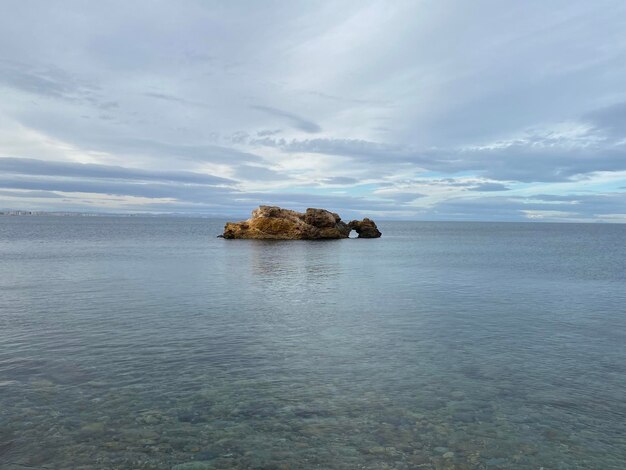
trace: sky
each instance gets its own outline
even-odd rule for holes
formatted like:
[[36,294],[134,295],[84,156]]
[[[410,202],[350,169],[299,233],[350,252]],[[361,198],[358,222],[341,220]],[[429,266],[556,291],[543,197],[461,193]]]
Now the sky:
[[386,219],[591,222],[626,222],[626,1],[546,0],[274,1],[61,1],[3,0],[0,4],[0,208],[49,211],[187,214],[241,218],[261,203],[296,209],[321,206],[347,217],[370,216]]

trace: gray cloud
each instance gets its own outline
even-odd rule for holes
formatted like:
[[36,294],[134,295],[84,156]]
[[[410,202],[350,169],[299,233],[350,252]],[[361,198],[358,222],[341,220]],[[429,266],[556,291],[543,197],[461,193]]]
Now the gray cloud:
[[0,190],[0,195],[9,197],[18,198],[61,198],[62,196],[53,192],[49,191],[18,191],[4,190]]
[[388,194],[385,194],[383,197],[386,199],[391,199],[398,202],[405,203],[409,203],[414,201],[418,199],[426,197],[426,195],[421,193],[411,192],[405,192],[399,191]]
[[[187,2],[183,4],[137,0],[130,9],[122,0],[106,2],[28,2],[9,0],[0,3],[0,157],[1,195],[7,199],[57,208],[89,206],[133,196],[143,200],[126,201],[128,209],[246,214],[258,202],[335,207],[347,211],[373,211],[393,217],[518,220],[526,217],[524,210],[558,210],[584,218],[622,212],[619,205],[626,167],[626,106],[623,95],[626,3],[616,0],[558,0],[554,3],[534,0],[515,5],[479,0],[469,9],[444,1],[424,9],[422,3],[363,1],[263,4]],[[577,183],[590,193],[583,201],[548,200],[566,193],[575,196]],[[518,196],[534,192],[543,196],[541,200]],[[70,161],[98,161],[102,165],[81,165]],[[82,192],[99,195],[97,203]]]
[[314,153],[347,157],[363,163],[376,166],[398,163],[411,164],[427,170],[450,173],[473,171],[482,176],[495,179],[529,182],[569,181],[573,176],[600,171],[619,171],[626,170],[626,145],[611,142],[577,147],[553,145],[548,138],[538,138],[510,143],[505,146],[482,148],[452,149],[427,149],[421,150],[405,146],[359,140],[337,139],[323,139],[291,140],[264,138],[255,141],[260,144],[279,148],[284,151],[294,153]]
[[287,179],[286,175],[262,166],[241,165],[236,168],[235,176],[241,179],[251,181],[283,181]]
[[136,139],[131,139],[118,140],[116,141],[112,140],[103,142],[103,147],[121,152],[126,151],[132,151],[137,153],[168,158],[177,157],[191,161],[225,163],[235,164],[251,162],[261,162],[262,158],[254,154],[223,146],[208,144],[184,144],[164,142],[158,140]]
[[280,133],[281,131],[281,129],[275,129],[271,130],[265,130],[257,131],[256,135],[259,137],[265,137],[275,135]]
[[599,128],[607,132],[614,137],[626,138],[626,102],[621,102],[587,113],[584,118]]
[[486,192],[501,191],[507,191],[511,189],[504,184],[498,183],[484,183],[468,188],[468,189],[472,191],[482,191]]
[[322,181],[327,184],[336,185],[351,185],[359,183],[359,179],[350,177],[334,176],[336,177],[332,177],[324,178]]
[[[626,193],[615,193],[613,194],[579,195],[570,195],[550,197],[543,195],[537,195],[525,197],[487,197],[479,199],[457,199],[449,200],[437,206],[436,211],[430,214],[434,219],[447,220],[451,219],[464,220],[502,220],[517,221],[528,220],[528,213],[546,213],[544,220],[559,220],[563,221],[592,220],[607,214],[621,214],[626,216]],[[555,212],[559,215],[551,215]]]
[[390,103],[383,100],[352,98],[348,96],[340,96],[332,95],[327,93],[316,91],[307,91],[306,93],[310,94],[317,97],[332,101],[344,103],[364,105],[377,106],[390,106]]
[[207,107],[207,105],[203,103],[193,101],[185,99],[172,95],[164,93],[152,92],[146,92],[142,95],[152,98],[169,102],[178,103],[182,105],[187,105],[203,107]]
[[48,161],[25,158],[0,157],[0,172],[28,175],[94,178],[103,178],[121,180],[162,181],[211,185],[218,185],[233,184],[232,180],[205,174],[180,171],[159,171],[128,168],[117,166]]
[[[30,191],[39,197],[46,192],[77,193],[89,193],[102,195],[127,196],[155,199],[154,203],[146,203],[146,210],[159,206],[160,211],[169,212],[178,210],[186,204],[192,203],[196,206],[193,212],[206,213],[224,212],[247,217],[252,209],[261,204],[273,204],[298,210],[304,210],[308,207],[322,207],[339,211],[344,218],[358,217],[362,212],[375,211],[394,212],[403,205],[397,201],[371,200],[361,197],[314,195],[303,193],[243,192],[230,188],[194,185],[185,185],[174,183],[156,183],[144,184],[132,182],[70,179],[47,177],[43,178],[27,177],[22,175],[9,178],[0,176],[0,188]],[[171,206],[156,201],[162,198],[175,200]]]
[[154,198],[171,198],[189,201],[208,202],[216,195],[231,195],[235,193],[232,189],[211,186],[189,185],[153,182],[149,184],[134,182],[108,180],[110,181],[79,179],[70,179],[47,177],[41,178],[19,176],[7,177],[0,177],[0,188],[41,191],[56,191],[70,193],[87,193]]
[[299,140],[294,139],[290,140],[282,139],[265,138],[253,140],[255,144],[278,148],[286,152],[297,153],[297,152],[344,156],[371,163],[402,162],[410,162],[427,161],[428,159],[422,158],[417,151],[405,146],[354,139],[334,139],[322,138]]
[[322,130],[320,126],[314,122],[303,118],[295,114],[291,113],[275,108],[267,106],[253,105],[251,108],[277,117],[284,118],[292,124],[296,128],[308,133],[317,133]]
[[272,204],[290,208],[297,210],[304,210],[309,207],[322,207],[339,213],[344,219],[357,216],[363,212],[373,211],[392,212],[402,208],[402,204],[381,199],[373,200],[369,198],[339,195],[335,196],[300,193],[255,192],[243,194],[238,199],[248,202],[248,207],[253,207],[259,204]]
[[90,97],[95,90],[95,87],[78,79],[70,74],[57,67],[49,66],[50,65],[35,67],[15,61],[5,60],[0,60],[0,84],[25,92],[52,98],[75,100],[82,99]]

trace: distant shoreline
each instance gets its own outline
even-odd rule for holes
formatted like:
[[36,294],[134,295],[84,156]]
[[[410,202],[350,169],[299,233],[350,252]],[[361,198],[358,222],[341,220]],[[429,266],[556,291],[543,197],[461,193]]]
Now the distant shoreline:
[[[81,217],[104,218],[109,217],[132,218],[181,218],[214,219],[222,220],[226,221],[238,216],[233,216],[202,214],[168,213],[115,213],[103,212],[99,213],[50,211],[4,210],[0,210],[0,217],[72,217],[77,218]],[[398,222],[444,223],[468,223],[491,224],[550,224],[579,225],[626,225],[626,223],[621,221],[586,221],[574,220],[570,221],[534,220],[443,220],[388,219],[380,219],[381,223]]]
[[101,212],[74,212],[52,211],[39,211],[17,210],[0,210],[0,217],[34,217],[43,216],[66,217],[182,217],[207,218],[226,219],[226,216],[192,214],[176,213],[123,213]]
[[3,211],[0,211],[0,216],[7,216],[11,217],[20,216],[32,217],[37,216],[48,216],[71,217],[104,217],[108,216],[125,217],[148,216],[157,216],[170,215],[168,214],[144,214],[136,213],[132,214],[110,213],[95,213],[73,212],[58,212],[36,211],[14,210],[7,210]]

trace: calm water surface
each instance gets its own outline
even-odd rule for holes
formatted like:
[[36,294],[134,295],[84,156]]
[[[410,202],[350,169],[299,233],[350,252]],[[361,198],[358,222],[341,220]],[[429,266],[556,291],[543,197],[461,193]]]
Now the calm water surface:
[[2,217],[0,221],[0,469],[232,469],[626,469],[626,225],[431,223],[381,223],[383,239],[316,242],[229,241],[215,238],[224,222],[204,219],[122,218]]

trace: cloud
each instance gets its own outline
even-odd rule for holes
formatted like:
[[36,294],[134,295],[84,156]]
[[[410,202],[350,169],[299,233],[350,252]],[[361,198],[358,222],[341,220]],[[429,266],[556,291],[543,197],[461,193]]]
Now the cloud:
[[260,204],[268,204],[277,205],[290,208],[297,210],[304,210],[309,207],[319,207],[338,212],[344,219],[364,213],[373,212],[392,212],[397,210],[401,207],[395,202],[380,199],[376,200],[372,200],[368,198],[351,196],[338,195],[311,194],[295,192],[282,193],[274,192],[250,192],[240,196],[238,200],[249,201],[249,206],[253,207]]
[[207,107],[206,104],[189,100],[174,96],[169,94],[156,92],[146,92],[142,95],[152,98],[169,102],[178,103],[182,105],[187,105],[203,107]]
[[469,190],[474,191],[488,192],[499,191],[507,191],[511,189],[504,184],[498,183],[483,183],[476,186],[468,188]]
[[382,197],[403,203],[409,203],[414,201],[418,199],[426,197],[426,195],[421,193],[413,192],[394,191],[394,192],[381,193]]
[[233,195],[235,190],[221,187],[201,185],[186,185],[174,183],[156,182],[147,183],[109,180],[71,179],[48,177],[41,177],[37,178],[18,175],[10,177],[0,177],[0,188],[41,191],[55,191],[67,193],[80,193],[103,194],[152,198],[169,198],[188,201],[205,202],[211,201],[217,195]]
[[275,108],[267,106],[253,105],[251,108],[277,117],[284,118],[293,126],[298,129],[308,133],[317,133],[322,131],[321,127],[314,122],[303,118],[295,114],[291,113]]
[[277,148],[290,153],[312,153],[350,157],[363,162],[374,163],[412,162],[417,163],[423,158],[417,150],[406,146],[353,139],[338,139],[322,138],[298,140],[294,139],[290,140],[282,139],[265,138],[253,140],[254,144]]
[[262,158],[257,155],[230,147],[208,144],[194,144],[172,143],[155,140],[127,138],[129,139],[111,140],[105,140],[96,148],[116,152],[133,152],[138,154],[168,158],[179,158],[197,162],[210,162],[235,164],[253,162],[261,162]]
[[234,183],[234,181],[224,178],[206,174],[181,171],[160,171],[129,168],[118,166],[64,162],[47,161],[25,158],[0,157],[0,173],[11,173],[27,175],[71,177],[77,177],[89,179],[102,178],[120,180],[155,181],[163,181],[212,185],[225,185]]
[[[261,204],[273,204],[297,210],[304,210],[309,207],[321,207],[339,212],[346,219],[357,217],[363,214],[392,214],[401,208],[402,203],[381,200],[373,201],[366,198],[341,195],[328,195],[291,192],[243,192],[233,188],[153,182],[149,184],[123,181],[103,181],[56,178],[51,177],[39,178],[20,176],[9,178],[0,177],[0,188],[32,192],[31,197],[40,197],[44,194],[60,193],[66,195],[78,194],[76,203],[89,205],[95,201],[101,201],[103,196],[117,196],[128,199],[128,206],[134,210],[154,211],[158,207],[158,212],[176,212],[184,208],[193,208],[192,212],[209,214],[222,213],[247,217],[252,209]],[[143,198],[140,205],[131,198]],[[16,191],[9,191],[12,198]]]
[[446,173],[455,173],[472,171],[481,176],[501,180],[532,182],[569,181],[573,176],[602,171],[619,171],[626,170],[626,144],[611,142],[594,142],[572,145],[569,141],[555,143],[553,136],[549,135],[532,135],[504,142],[497,142],[492,145],[445,149],[441,148],[421,149],[398,145],[360,140],[338,139],[321,139],[291,140],[266,138],[254,141],[260,144],[277,148],[290,153],[314,153],[345,157],[373,166],[396,164],[410,164],[422,169]]
[[25,92],[52,98],[74,100],[88,98],[94,93],[95,87],[81,80],[57,67],[47,65],[34,67],[16,61],[0,60],[0,84]]
[[626,138],[626,102],[619,102],[606,107],[589,112],[583,117],[598,128],[606,132],[610,135],[619,138]]
[[359,183],[359,179],[351,177],[339,176],[335,176],[333,177],[329,177],[321,179],[323,183],[333,185],[353,185]]
[[[603,214],[626,214],[626,193],[616,193],[614,194],[576,195],[565,195],[558,197],[547,197],[547,195],[531,195],[527,197],[486,197],[478,199],[452,199],[439,204],[431,215],[433,219],[446,220],[453,218],[459,220],[493,220],[520,221],[531,219],[535,220],[539,219],[547,221],[584,221],[603,220]],[[617,216],[612,218],[618,220]]]
[[236,168],[235,175],[238,178],[250,181],[283,181],[287,179],[285,174],[261,166],[241,165]]
[[0,190],[0,195],[7,197],[18,198],[61,198],[62,196],[56,193],[48,191],[32,191],[24,190],[18,191],[4,190]]
[[259,137],[265,137],[275,135],[280,133],[281,131],[281,129],[275,129],[271,130],[263,130],[257,131],[256,135]]
[[626,82],[624,27],[626,4],[612,0],[547,2],[532,0],[516,5],[479,0],[469,9],[441,1],[426,8],[419,2],[352,1],[282,2],[280,9],[261,4],[187,2],[183,5],[137,0],[130,7],[120,0],[103,3],[41,2],[35,9],[27,2],[8,0],[0,4],[0,158],[1,197],[24,207],[92,207],[130,210],[187,211],[191,213],[246,214],[259,202],[321,206],[388,217],[449,219],[526,220],[531,215],[542,219],[620,220],[626,174],[626,106],[622,83]]

